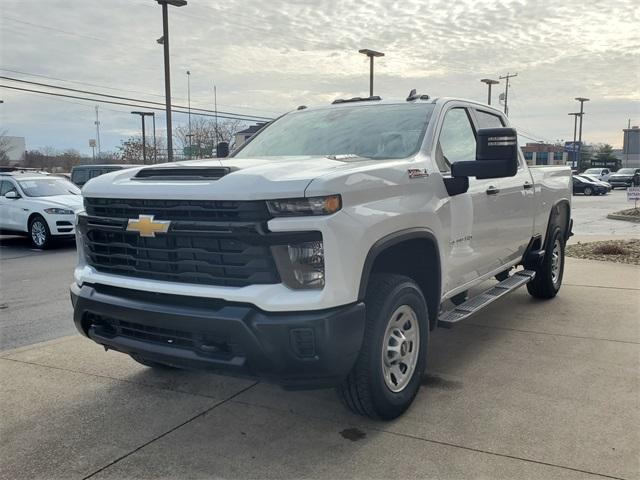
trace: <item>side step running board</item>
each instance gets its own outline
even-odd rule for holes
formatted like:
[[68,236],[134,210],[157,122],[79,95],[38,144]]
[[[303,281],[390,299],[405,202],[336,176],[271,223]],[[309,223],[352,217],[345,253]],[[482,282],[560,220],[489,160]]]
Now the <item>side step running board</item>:
[[446,328],[450,328],[455,324],[469,317],[499,298],[533,280],[535,276],[535,272],[531,270],[523,270],[517,272],[505,280],[495,285],[488,290],[472,298],[457,306],[452,310],[441,313],[438,322],[438,326]]

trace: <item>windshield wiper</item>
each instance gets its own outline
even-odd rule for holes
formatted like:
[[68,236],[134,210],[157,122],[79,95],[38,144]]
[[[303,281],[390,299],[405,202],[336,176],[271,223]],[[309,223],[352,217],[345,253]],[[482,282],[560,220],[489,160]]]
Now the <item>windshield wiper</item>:
[[344,161],[352,160],[357,159],[374,159],[371,157],[369,157],[356,154],[332,154],[330,155],[326,155],[326,157],[333,160]]

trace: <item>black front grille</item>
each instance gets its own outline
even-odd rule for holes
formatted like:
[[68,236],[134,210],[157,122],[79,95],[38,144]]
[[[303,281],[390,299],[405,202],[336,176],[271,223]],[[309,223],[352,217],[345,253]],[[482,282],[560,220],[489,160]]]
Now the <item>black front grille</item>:
[[[269,216],[263,202],[189,201],[159,200],[124,200],[85,198],[85,204],[88,215],[79,217],[79,229],[83,239],[88,263],[100,272],[157,280],[199,284],[242,287],[253,284],[270,284],[279,283],[280,279],[272,256],[266,226]],[[153,215],[155,220],[172,220],[168,232],[145,238],[135,231],[127,231],[128,219],[138,219],[139,215]]]
[[154,215],[155,220],[186,220],[209,221],[268,221],[271,217],[264,201],[212,201],[190,200],[163,200],[131,199],[85,198],[84,201],[86,213],[90,216],[127,219],[136,218],[141,214],[146,215]]
[[117,319],[113,317],[88,313],[84,321],[100,335],[112,338],[117,336],[124,337],[144,342],[192,350],[202,355],[223,356],[233,356],[244,355],[243,351],[238,344],[221,337],[213,337],[209,334],[165,328]]

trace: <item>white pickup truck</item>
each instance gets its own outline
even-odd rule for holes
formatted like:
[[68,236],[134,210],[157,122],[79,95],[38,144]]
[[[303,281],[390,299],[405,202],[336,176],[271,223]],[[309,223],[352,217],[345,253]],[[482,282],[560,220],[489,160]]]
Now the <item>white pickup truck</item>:
[[[104,347],[123,352],[146,366],[206,369],[225,373],[256,376],[292,388],[336,387],[345,404],[359,414],[388,420],[408,409],[419,388],[427,359],[430,330],[458,323],[502,295],[524,285],[537,298],[554,298],[562,282],[565,243],[571,232],[571,172],[567,166],[528,168],[518,148],[516,134],[502,113],[486,105],[463,100],[411,94],[405,101],[383,101],[376,97],[341,100],[320,108],[300,107],[270,123],[230,157],[151,166],[110,173],[89,181],[83,189],[85,211],[77,216],[78,263],[71,288],[75,324],[79,331]],[[498,281],[482,294],[468,299],[468,290],[495,277]]]

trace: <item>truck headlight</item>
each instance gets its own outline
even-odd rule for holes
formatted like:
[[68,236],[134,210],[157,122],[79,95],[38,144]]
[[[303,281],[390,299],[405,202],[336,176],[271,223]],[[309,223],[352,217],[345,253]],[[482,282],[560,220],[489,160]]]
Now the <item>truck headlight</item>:
[[278,270],[283,281],[288,287],[295,289],[320,289],[324,287],[325,279],[323,242],[321,240],[285,245],[272,246],[274,257]]
[[292,216],[327,215],[333,214],[341,209],[342,204],[340,195],[330,195],[328,196],[288,199],[274,200],[269,200],[266,202],[270,213],[275,217]]
[[69,209],[57,208],[48,208],[43,210],[48,214],[65,215],[73,215],[74,211]]

